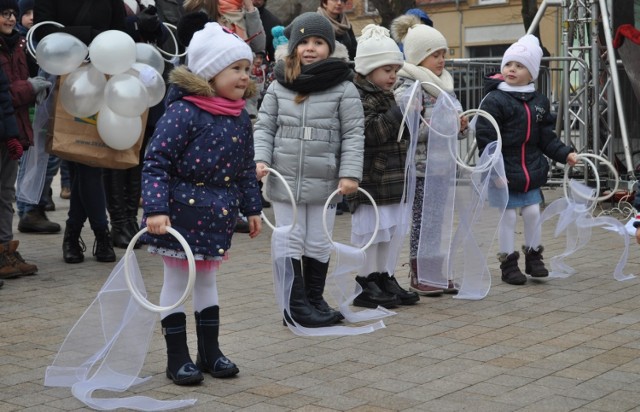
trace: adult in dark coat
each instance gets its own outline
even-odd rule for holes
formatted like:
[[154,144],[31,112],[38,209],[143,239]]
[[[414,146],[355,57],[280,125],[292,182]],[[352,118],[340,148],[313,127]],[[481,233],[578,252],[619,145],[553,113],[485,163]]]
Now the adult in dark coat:
[[275,60],[274,54],[275,50],[273,44],[273,36],[271,32],[273,27],[282,25],[281,20],[267,9],[266,5],[268,0],[252,0],[254,6],[258,9],[260,16],[261,21],[265,31],[266,37],[266,52],[269,62],[274,62]]
[[317,12],[327,18],[331,23],[335,33],[335,40],[343,44],[347,48],[349,56],[349,60],[353,61],[355,57],[357,45],[357,41],[352,26],[344,12],[344,7],[346,3],[346,0],[321,0]]
[[[84,223],[88,218],[95,237],[93,253],[99,262],[114,262],[116,257],[113,249],[106,209],[106,199],[101,168],[92,167],[76,162],[69,162],[71,173],[71,198],[62,247],[64,260],[68,263],[79,263],[83,261],[85,246],[80,236]],[[122,0],[94,0],[90,2],[85,0],[38,0],[35,4],[34,13],[35,23],[46,21],[57,21],[65,27],[58,27],[51,25],[44,25],[38,28],[34,34],[37,41],[54,32],[65,32],[75,36],[87,45],[99,34],[108,30],[118,30],[125,31],[125,8]]]

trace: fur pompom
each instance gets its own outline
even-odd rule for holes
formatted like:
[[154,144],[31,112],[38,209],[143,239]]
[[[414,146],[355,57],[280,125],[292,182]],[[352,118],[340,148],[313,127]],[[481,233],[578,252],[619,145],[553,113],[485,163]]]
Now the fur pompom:
[[398,43],[403,42],[404,38],[407,34],[409,29],[414,26],[422,23],[419,17],[409,14],[404,14],[394,19],[391,24],[390,29],[391,37]]

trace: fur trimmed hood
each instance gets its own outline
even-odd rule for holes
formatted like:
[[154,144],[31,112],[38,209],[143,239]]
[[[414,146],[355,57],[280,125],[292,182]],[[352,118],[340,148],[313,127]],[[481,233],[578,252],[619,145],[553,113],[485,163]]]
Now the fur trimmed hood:
[[[185,95],[196,95],[206,97],[212,97],[216,96],[215,90],[207,81],[191,72],[185,65],[181,65],[172,70],[169,76],[169,82],[181,89]],[[250,79],[248,88],[245,92],[244,97],[246,99],[254,96],[257,90],[255,83]]]

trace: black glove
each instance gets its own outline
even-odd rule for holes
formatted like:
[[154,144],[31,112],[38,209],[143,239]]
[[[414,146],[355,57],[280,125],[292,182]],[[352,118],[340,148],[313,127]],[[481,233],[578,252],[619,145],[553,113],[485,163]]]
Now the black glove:
[[143,10],[137,15],[138,19],[138,27],[141,32],[147,32],[149,33],[156,32],[160,27],[161,22],[157,14],[157,10],[155,6],[149,6]]

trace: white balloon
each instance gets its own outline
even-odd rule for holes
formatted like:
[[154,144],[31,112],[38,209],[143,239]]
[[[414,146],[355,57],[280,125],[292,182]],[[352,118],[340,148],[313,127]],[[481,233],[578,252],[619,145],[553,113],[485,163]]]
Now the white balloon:
[[147,43],[136,43],[136,62],[144,63],[152,67],[160,73],[163,73],[165,64],[164,60],[162,56],[158,50],[152,45]]
[[148,108],[154,106],[162,101],[164,97],[166,89],[166,85],[162,76],[152,67],[144,63],[135,62],[132,66],[130,70],[126,72],[135,76],[145,85],[148,97],[147,104]]
[[45,72],[56,75],[62,75],[70,73],[79,67],[87,56],[88,50],[87,46],[81,41],[73,35],[66,33],[59,32],[47,35],[39,42],[36,48],[36,56],[38,64]]
[[140,116],[136,117],[127,117],[116,114],[105,105],[98,113],[97,124],[97,129],[100,137],[106,145],[116,150],[125,150],[133,146],[140,137],[142,130],[142,120]]
[[104,90],[105,101],[106,105],[114,112],[122,116],[131,117],[135,117],[139,116],[147,109],[148,96],[146,87],[137,77],[128,73],[122,73],[114,76],[109,79]]
[[124,32],[117,30],[108,30],[95,37],[89,46],[89,56],[92,62],[97,69],[106,74],[111,75],[122,73],[129,69],[136,59],[136,50],[135,43],[131,37]]
[[59,93],[59,99],[64,109],[71,115],[82,118],[91,116],[97,113],[104,104],[104,92],[107,81],[105,75],[96,69],[90,64],[78,68],[68,75],[60,86]]

